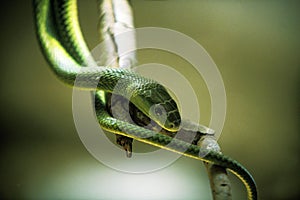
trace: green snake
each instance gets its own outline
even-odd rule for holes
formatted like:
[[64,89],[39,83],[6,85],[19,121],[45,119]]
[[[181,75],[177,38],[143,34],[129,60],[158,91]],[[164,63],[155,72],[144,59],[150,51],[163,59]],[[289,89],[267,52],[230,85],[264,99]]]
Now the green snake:
[[[240,164],[236,161],[218,152],[208,150],[204,150],[197,146],[172,137],[155,132],[114,118],[108,113],[104,96],[104,92],[113,93],[125,97],[138,108],[141,112],[154,121],[159,125],[170,132],[175,132],[179,130],[181,122],[179,111],[176,103],[171,97],[164,87],[155,81],[145,78],[130,71],[122,69],[103,67],[85,67],[90,65],[89,58],[90,54],[81,32],[78,20],[76,0],[33,0],[34,18],[37,37],[42,51],[51,68],[58,78],[67,84],[73,86],[76,80],[76,87],[80,87],[92,90],[98,89],[95,95],[95,109],[97,118],[99,123],[102,128],[110,132],[132,138],[145,143],[165,149],[196,159],[221,166],[226,168],[239,177],[246,187],[248,194],[248,199],[257,199],[257,191],[255,182],[250,173]],[[95,79],[97,83],[95,86]]]

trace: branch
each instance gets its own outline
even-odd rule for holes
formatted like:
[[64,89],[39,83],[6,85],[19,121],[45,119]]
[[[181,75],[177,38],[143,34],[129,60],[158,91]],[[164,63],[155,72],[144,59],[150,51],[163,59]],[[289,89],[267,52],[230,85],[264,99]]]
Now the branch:
[[[133,15],[129,2],[125,0],[104,0],[99,8],[100,12],[99,25],[99,30],[100,40],[104,42],[103,55],[99,61],[103,61],[103,65],[107,66],[125,68],[134,66],[137,62],[136,57],[136,53],[132,52],[125,55],[120,55],[125,44],[130,46],[134,50],[136,44],[134,31]],[[213,197],[214,200],[231,200],[231,185],[225,168],[212,164],[204,163],[207,169],[208,174]],[[220,148],[212,135],[204,136],[196,129],[201,129],[200,125],[193,124],[196,131],[184,130],[183,138],[179,138],[184,141],[189,141],[191,136],[195,137],[192,143],[196,144],[202,148],[205,148],[220,152]],[[132,156],[128,152],[128,147],[131,151],[132,146],[129,147],[125,145],[131,145],[132,139],[122,136],[118,136],[116,140],[124,143],[121,145],[127,152],[127,156]],[[131,31],[130,37],[125,42],[118,39],[117,35],[127,31]],[[174,133],[164,130],[160,133],[173,137],[175,137]],[[137,123],[143,123],[142,121]]]
[[[131,68],[137,63],[135,50],[136,48],[135,32],[134,31],[133,14],[130,6],[127,0],[103,0],[101,4],[99,1],[99,22],[98,29],[99,35],[103,45],[103,53],[99,59],[101,63],[98,64],[112,67],[119,68]],[[112,108],[116,113],[124,113],[124,108],[117,105],[124,103],[124,98],[120,96],[114,95],[113,99],[110,93],[105,93],[106,105],[108,111],[109,111],[111,116],[113,116]],[[132,145],[133,139],[125,136],[116,135],[116,143],[122,147],[126,152],[127,157],[132,157]],[[126,32],[126,40],[119,39],[118,35]],[[131,52],[127,52],[123,55],[120,53],[127,49],[131,49],[135,51]],[[123,121],[129,122],[129,120],[123,117]],[[114,108],[110,106],[114,104]]]
[[[216,165],[204,162],[203,162],[207,170],[213,197],[214,200],[230,200],[232,199],[231,188],[231,183],[230,183],[226,168]],[[215,139],[211,136],[203,136],[199,141],[197,145],[203,148],[218,152],[221,154],[221,150]]]
[[[100,17],[99,20],[99,26],[98,30],[100,37],[100,41],[103,41],[105,47],[104,56],[99,60],[103,60],[104,64],[109,65],[113,67],[128,68],[132,67],[137,63],[135,51],[124,54],[126,55],[121,55],[122,50],[130,48],[135,50],[136,44],[135,38],[133,18],[133,14],[130,6],[127,0],[103,0],[99,8]],[[126,35],[126,41],[122,40],[117,35],[129,31]]]

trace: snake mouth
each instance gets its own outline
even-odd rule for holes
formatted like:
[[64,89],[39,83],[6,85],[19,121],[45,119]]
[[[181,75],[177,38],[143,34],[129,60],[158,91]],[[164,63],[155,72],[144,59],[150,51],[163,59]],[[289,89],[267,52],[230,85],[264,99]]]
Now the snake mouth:
[[166,121],[164,125],[160,127],[164,127],[162,128],[170,132],[178,132],[180,128],[181,122],[180,118],[179,120],[175,120],[171,122],[167,121]]
[[147,116],[141,111],[132,103],[130,101],[129,108],[130,115],[132,119],[132,123],[136,124],[137,125],[153,131],[156,132],[173,137],[175,136],[178,130],[178,129],[175,128],[176,124],[174,124],[172,128],[168,129],[165,128],[163,124],[163,126],[158,123]]

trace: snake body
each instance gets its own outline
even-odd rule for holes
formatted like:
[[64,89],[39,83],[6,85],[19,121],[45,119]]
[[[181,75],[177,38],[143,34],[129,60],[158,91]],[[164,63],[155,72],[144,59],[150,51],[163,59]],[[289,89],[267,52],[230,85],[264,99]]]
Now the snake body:
[[90,65],[89,55],[89,51],[85,43],[79,26],[77,12],[77,4],[76,0],[33,0],[34,16],[37,37],[42,51],[46,59],[57,77],[67,84],[72,85],[76,82],[76,86],[92,90],[96,88],[98,92],[95,93],[95,109],[97,118],[101,127],[111,132],[138,140],[148,144],[172,151],[196,159],[222,166],[226,168],[239,177],[246,187],[248,194],[248,199],[257,199],[257,195],[256,184],[250,173],[240,164],[236,161],[228,157],[217,152],[202,149],[198,146],[185,142],[181,140],[146,129],[114,118],[109,114],[107,110],[104,96],[102,91],[113,93],[127,98],[144,114],[151,119],[170,132],[176,132],[179,128],[181,121],[179,112],[176,103],[170,96],[165,88],[155,81],[148,79],[142,77],[129,71],[114,68],[98,67],[85,67]]
[[[36,28],[37,35],[44,54],[46,58],[52,67],[51,68],[58,77],[67,84],[73,85],[76,80],[76,86],[89,89],[96,89],[114,93],[128,98],[142,111],[166,129],[172,131],[177,131],[180,124],[180,115],[176,103],[171,97],[163,86],[152,80],[142,77],[127,70],[104,67],[81,67],[89,64],[94,65],[89,59],[89,54],[81,34],[77,18],[76,5],[76,1],[70,1],[68,0],[51,2],[47,0],[43,1],[34,1]],[[72,37],[65,37],[70,35]],[[61,31],[62,29],[67,31]]]

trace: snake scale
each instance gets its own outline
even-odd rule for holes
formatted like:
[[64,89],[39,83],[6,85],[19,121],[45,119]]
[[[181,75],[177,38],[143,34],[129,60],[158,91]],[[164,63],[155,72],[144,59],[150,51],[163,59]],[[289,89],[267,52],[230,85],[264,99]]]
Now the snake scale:
[[[240,164],[236,161],[226,156],[214,151],[206,150],[205,154],[201,154],[203,150],[198,146],[183,141],[175,138],[146,129],[142,127],[125,122],[112,117],[107,110],[104,96],[104,92],[108,92],[123,96],[129,100],[144,114],[169,132],[176,132],[180,128],[181,120],[177,105],[164,87],[155,81],[145,78],[130,71],[122,69],[103,67],[86,67],[90,64],[88,58],[90,54],[82,35],[78,21],[77,6],[77,0],[33,0],[34,20],[37,37],[42,51],[52,70],[58,78],[67,84],[73,86],[76,80],[76,86],[92,90],[97,89],[95,93],[95,105],[96,115],[99,123],[102,128],[110,132],[132,138],[142,142],[178,153],[189,157],[218,165],[226,168],[239,177],[246,187],[249,199],[253,200],[257,199],[257,191],[255,182],[250,173]],[[95,79],[97,83],[95,86]]]

